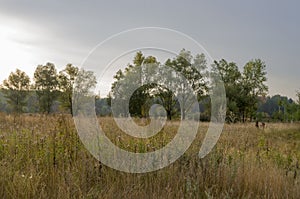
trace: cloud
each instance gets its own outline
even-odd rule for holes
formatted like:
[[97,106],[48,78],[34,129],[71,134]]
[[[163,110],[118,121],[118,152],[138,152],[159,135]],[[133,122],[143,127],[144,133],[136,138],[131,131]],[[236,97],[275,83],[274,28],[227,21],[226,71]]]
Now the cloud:
[[[157,26],[175,29],[190,35],[203,45],[215,59],[225,58],[229,61],[235,61],[242,67],[249,59],[260,58],[266,61],[267,69],[272,81],[270,82],[271,94],[278,92],[291,96],[300,84],[299,75],[298,54],[300,50],[300,26],[298,25],[300,16],[298,9],[300,5],[299,1],[271,2],[258,0],[245,2],[237,1],[214,1],[202,2],[188,1],[176,2],[168,0],[164,1],[111,1],[107,2],[94,0],[86,1],[73,0],[65,1],[36,1],[32,0],[22,1],[13,1],[0,2],[0,26],[16,26],[22,33],[10,36],[10,40],[21,46],[30,48],[25,51],[36,58],[27,67],[35,67],[37,63],[42,64],[48,61],[54,62],[57,66],[62,67],[68,62],[79,64],[93,47],[111,35],[127,29],[145,26]],[[279,89],[276,81],[292,82],[289,88]],[[1,81],[7,74],[1,72],[0,79]],[[2,64],[0,59],[0,67],[7,67]]]

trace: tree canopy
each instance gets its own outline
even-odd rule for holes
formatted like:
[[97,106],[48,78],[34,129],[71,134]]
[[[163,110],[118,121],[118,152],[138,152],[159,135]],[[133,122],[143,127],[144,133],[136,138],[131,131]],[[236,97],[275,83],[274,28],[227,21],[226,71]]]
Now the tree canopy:
[[3,85],[5,97],[7,98],[7,101],[15,113],[20,113],[24,111],[24,109],[23,109],[26,104],[27,100],[28,92],[30,88],[30,79],[28,75],[24,72],[18,69],[15,70],[17,71],[10,73],[9,78],[3,81]]
[[[146,56],[141,51],[137,52],[131,63],[126,66],[124,70],[118,70],[115,75],[108,98],[104,99],[97,97],[93,90],[97,82],[93,72],[82,70],[71,64],[67,64],[62,71],[58,71],[52,62],[37,66],[32,81],[26,73],[18,69],[12,73],[3,81],[0,92],[0,111],[12,112],[16,113],[31,112],[49,113],[62,111],[74,114],[72,107],[73,103],[74,89],[81,94],[89,96],[95,96],[96,113],[100,115],[111,115],[111,100],[117,100],[119,105],[117,108],[120,113],[127,113],[135,117],[149,117],[149,109],[154,104],[159,104],[163,106],[169,120],[180,117],[184,119],[191,116],[186,114],[187,110],[195,109],[195,105],[191,103],[190,88],[197,99],[202,119],[209,120],[210,116],[210,103],[209,90],[213,83],[208,80],[208,74],[221,76],[226,91],[227,107],[226,121],[231,122],[259,120],[274,120],[283,122],[300,120],[300,90],[296,91],[296,101],[283,96],[277,95],[271,97],[267,96],[268,91],[267,82],[266,64],[260,59],[254,59],[247,62],[243,67],[239,67],[235,62],[229,62],[224,59],[214,62],[211,67],[212,71],[208,71],[208,66],[204,54],[193,55],[190,51],[182,49],[177,56],[168,58],[162,65],[156,57],[150,55]],[[125,100],[130,104],[128,108]]]

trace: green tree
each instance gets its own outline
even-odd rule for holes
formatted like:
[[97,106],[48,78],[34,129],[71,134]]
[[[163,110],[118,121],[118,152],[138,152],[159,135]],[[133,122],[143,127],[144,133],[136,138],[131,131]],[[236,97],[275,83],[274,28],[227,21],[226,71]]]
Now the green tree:
[[174,73],[172,73],[172,71],[173,70],[160,68],[160,73],[163,78],[160,79],[158,83],[160,85],[157,90],[157,93],[155,93],[156,98],[157,96],[158,103],[162,105],[165,108],[168,120],[171,120],[173,115],[177,112],[176,106],[177,102],[175,95],[175,93],[171,90],[168,88],[173,88],[176,81],[176,77]]
[[[112,85],[110,96],[112,100],[119,101],[116,104],[120,105],[120,107],[115,107],[115,111],[118,110],[115,114],[124,113],[129,113],[134,116],[142,117],[146,117],[151,103],[151,98],[152,96],[149,91],[156,85],[154,84],[147,84],[157,68],[158,63],[155,57],[151,56],[145,57],[141,52],[137,52],[134,58],[133,63],[128,65],[123,72],[122,70],[119,70],[114,77],[115,81]],[[137,85],[143,85],[134,91],[130,97],[130,91]],[[129,100],[129,111],[126,103],[121,103],[126,101]]]
[[51,108],[58,96],[58,91],[59,87],[58,76],[57,71],[54,64],[50,63],[46,63],[46,65],[39,65],[36,69],[34,73],[34,79],[35,83],[34,87],[36,90],[39,99],[40,111],[48,114],[51,112]]
[[[174,77],[163,78],[165,79],[162,85],[169,83],[165,81],[176,81],[175,93],[171,93],[167,90],[165,95],[164,93],[160,96],[167,97],[167,101],[168,100],[173,100],[172,94],[175,94],[180,104],[181,115],[181,119],[185,119],[186,113],[193,105],[190,91],[192,90],[193,94],[196,95],[198,100],[202,99],[208,89],[207,86],[207,82],[205,79],[207,71],[206,72],[207,66],[206,60],[204,54],[197,54],[194,58],[191,53],[192,52],[182,49],[179,53],[173,60],[169,59],[166,61],[165,65],[175,70],[178,73],[170,73]],[[167,104],[174,104],[172,101]]]
[[73,116],[76,115],[82,111],[86,113],[93,114],[94,110],[95,112],[95,107],[90,105],[92,99],[95,103],[97,100],[97,98],[101,97],[96,95],[94,90],[96,86],[97,82],[95,74],[91,71],[87,71],[83,69],[80,69],[77,74],[73,85],[72,102],[72,112]]
[[27,101],[28,92],[30,88],[30,79],[28,75],[24,72],[18,69],[14,72],[10,73],[8,79],[4,80],[3,83],[4,93],[6,98],[14,113],[20,113],[24,111],[24,106],[26,105]]
[[268,88],[266,84],[265,84],[267,80],[266,76],[267,72],[266,71],[266,67],[265,63],[261,60],[260,59],[256,59],[248,62],[244,67],[244,69],[242,75],[242,83],[241,81],[243,91],[241,95],[240,95],[243,99],[244,97],[245,107],[246,107],[243,111],[243,121],[245,121],[245,117],[248,116],[252,121],[252,119],[255,115],[257,110],[258,98],[260,96],[264,96],[268,93]]
[[297,92],[296,90],[297,102],[297,120],[300,120],[300,90],[298,90]]
[[[142,117],[146,117],[151,104],[155,102],[162,104],[165,108],[167,113],[168,119],[171,119],[173,114],[177,111],[177,101],[179,101],[181,105],[181,115],[184,120],[185,118],[185,114],[192,106],[191,99],[189,99],[190,93],[188,88],[191,87],[190,89],[199,99],[207,91],[207,84],[205,80],[206,60],[204,54],[200,54],[193,57],[190,52],[183,49],[178,56],[172,59],[168,59],[164,65],[160,64],[155,57],[151,56],[146,57],[139,51],[134,58],[133,63],[127,66],[124,71],[119,70],[114,77],[115,81],[112,85],[112,89],[110,93],[111,98],[120,102],[130,98],[129,109],[130,114]],[[118,103],[121,107],[115,109],[121,112],[126,112],[126,103]],[[143,85],[135,90],[132,96],[126,96],[130,94],[129,89],[135,87],[135,85]],[[156,77],[158,73],[160,77]]]
[[298,90],[297,92],[296,90],[297,102],[300,106],[300,90]]
[[236,64],[233,62],[228,63],[226,60],[222,59],[219,62],[215,61],[212,67],[214,73],[218,73],[224,83],[227,99],[227,121],[232,122],[238,120],[245,122],[247,117],[251,120],[256,116],[256,112],[258,107],[258,101],[260,96],[265,96],[268,90],[268,88],[265,83],[267,81],[266,74],[266,66],[264,62],[259,59],[252,60],[245,64],[242,74],[239,70]]
[[72,100],[73,88],[76,78],[77,77],[79,72],[79,68],[74,66],[71,64],[67,64],[67,65],[64,70],[60,71],[58,76],[59,88],[61,93],[60,94],[60,99],[62,107],[65,108],[73,115],[72,106]]
[[214,63],[212,66],[212,71],[213,73],[217,73],[221,78],[224,83],[226,93],[227,103],[227,109],[226,120],[229,122],[234,122],[240,118],[240,112],[244,105],[244,99],[243,97],[242,99],[240,94],[244,91],[243,90],[240,83],[241,79],[241,74],[236,63],[232,62],[228,62],[224,59],[219,60],[221,61],[214,61]]

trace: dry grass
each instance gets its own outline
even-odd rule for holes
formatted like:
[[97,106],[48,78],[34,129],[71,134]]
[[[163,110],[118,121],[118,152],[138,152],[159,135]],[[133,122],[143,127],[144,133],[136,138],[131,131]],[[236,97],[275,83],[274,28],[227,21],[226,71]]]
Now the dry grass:
[[[226,125],[218,143],[212,152],[202,160],[197,157],[201,141],[209,124],[202,123],[197,138],[185,155],[169,166],[159,171],[143,174],[130,174],[117,171],[103,165],[92,157],[81,143],[77,135],[71,118],[63,116],[23,116],[15,118],[0,114],[0,198],[300,198],[300,170],[299,166],[300,154],[300,124],[267,124],[266,130],[257,130],[253,124],[246,124]],[[144,152],[158,149],[162,147],[174,137],[178,126],[178,122],[168,123],[160,133],[152,138],[144,141],[133,139],[121,132],[110,118],[101,118],[101,124],[110,139],[117,145],[131,151]]]

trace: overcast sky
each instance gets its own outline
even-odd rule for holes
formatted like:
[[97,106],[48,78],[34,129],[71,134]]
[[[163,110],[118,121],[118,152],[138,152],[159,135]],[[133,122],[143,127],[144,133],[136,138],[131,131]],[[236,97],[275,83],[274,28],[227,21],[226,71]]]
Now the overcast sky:
[[212,57],[218,60],[222,58],[236,62],[241,69],[247,61],[256,58],[264,60],[267,66],[269,91],[270,95],[280,94],[295,98],[295,91],[300,88],[300,81],[299,77],[300,71],[299,57],[300,53],[300,1],[260,1],[256,0],[248,1],[179,1],[181,2],[156,0],[150,1],[101,1],[91,0],[81,1],[77,0],[63,1],[38,1],[34,0],[18,1],[10,0],[4,1],[0,0],[0,81],[8,77],[9,73],[17,68],[26,71],[31,77],[37,65],[52,62],[61,70],[68,62],[78,66],[93,47],[110,36],[124,30],[140,27],[151,26],[169,28],[182,32],[190,36],[202,44]]

